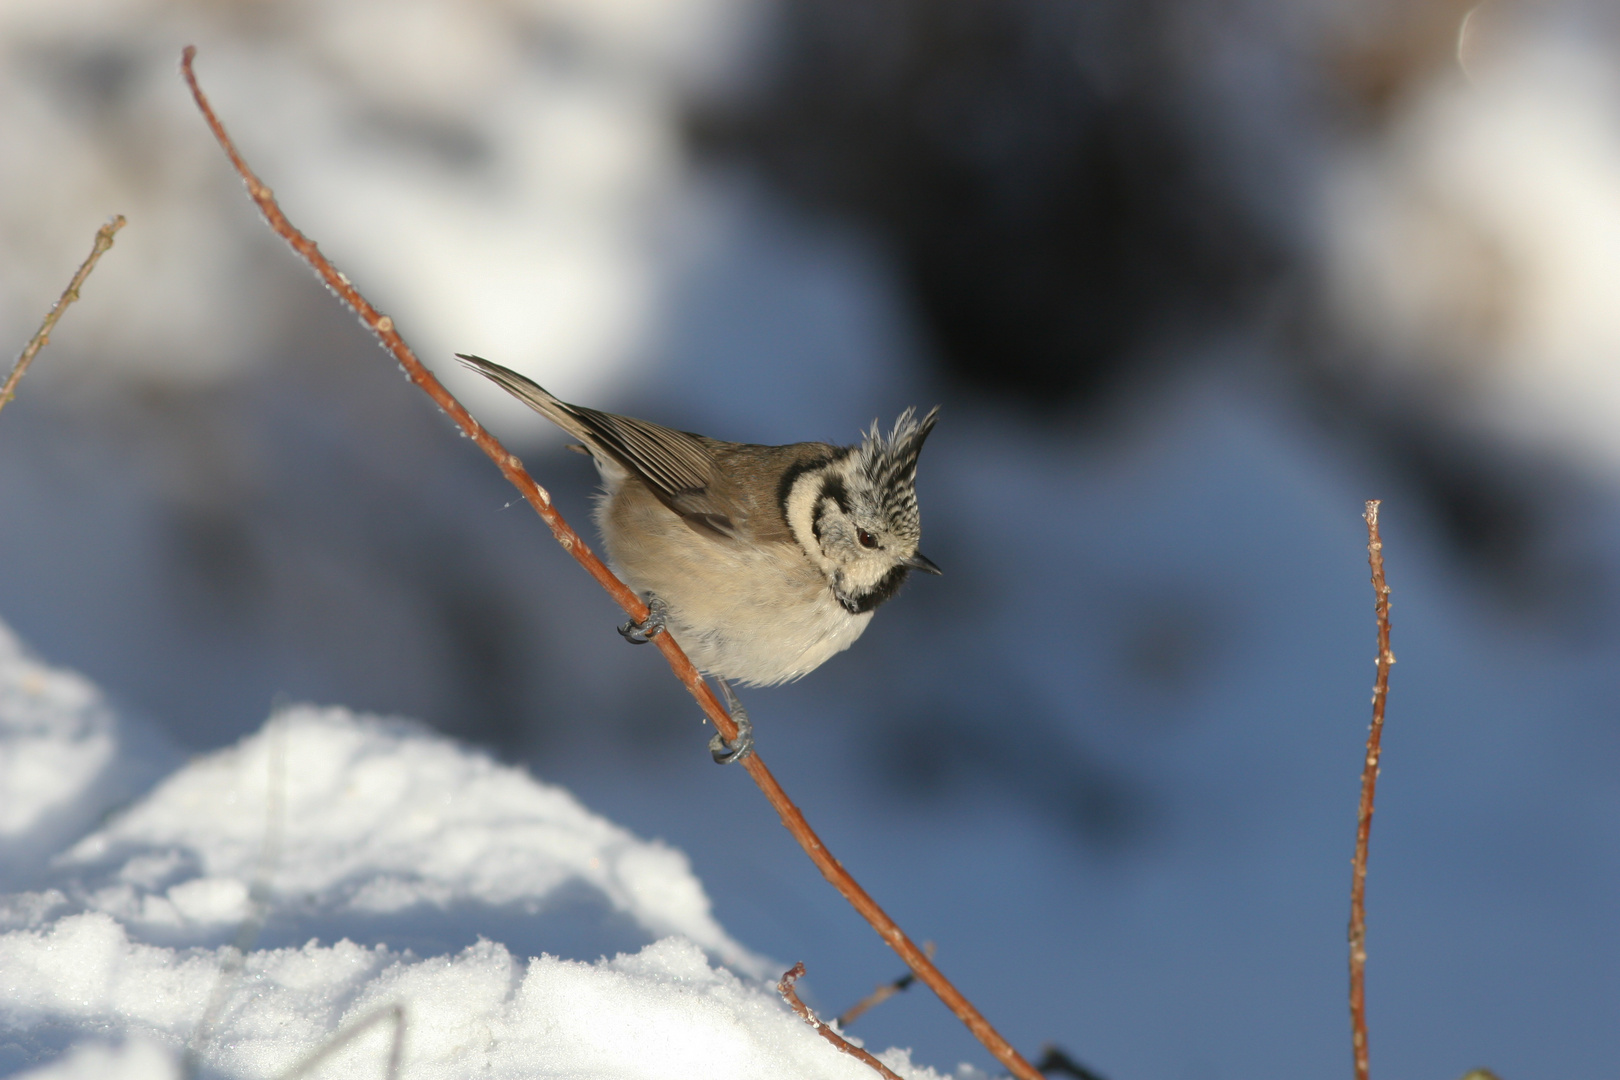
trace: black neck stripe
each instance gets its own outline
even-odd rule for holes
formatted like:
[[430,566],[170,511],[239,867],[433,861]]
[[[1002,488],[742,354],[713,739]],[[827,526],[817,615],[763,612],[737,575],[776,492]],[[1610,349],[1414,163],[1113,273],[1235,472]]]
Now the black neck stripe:
[[861,614],[871,611],[894,596],[908,576],[909,568],[904,565],[897,565],[892,569],[870,590],[858,596],[838,597],[840,603],[852,614]]

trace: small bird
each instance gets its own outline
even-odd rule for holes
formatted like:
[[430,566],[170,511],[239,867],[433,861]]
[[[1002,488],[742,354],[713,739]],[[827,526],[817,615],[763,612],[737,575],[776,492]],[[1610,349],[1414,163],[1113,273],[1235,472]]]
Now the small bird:
[[[741,711],[727,681],[766,687],[800,678],[852,644],[863,633],[876,608],[894,595],[913,569],[939,575],[939,567],[919,553],[920,521],[914,486],[918,455],[938,416],[937,406],[919,422],[908,408],[885,437],[875,422],[859,445],[840,447],[818,442],[771,446],[725,442],[563,402],[526,377],[483,358],[458,353],[458,358],[582,442],[604,482],[594,515],[612,568],[650,605],[648,620],[620,628],[630,641],[647,641],[667,625],[698,669],[716,678],[734,714]],[[718,761],[740,760],[748,752],[743,739],[728,747],[717,734],[711,746]]]

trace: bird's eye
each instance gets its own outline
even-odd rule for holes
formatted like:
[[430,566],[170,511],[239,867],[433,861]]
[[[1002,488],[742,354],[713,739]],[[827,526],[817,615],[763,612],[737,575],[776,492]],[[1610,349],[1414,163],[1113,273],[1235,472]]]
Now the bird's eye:
[[877,540],[868,532],[865,529],[857,528],[857,539],[862,546],[869,549],[876,548],[878,544]]

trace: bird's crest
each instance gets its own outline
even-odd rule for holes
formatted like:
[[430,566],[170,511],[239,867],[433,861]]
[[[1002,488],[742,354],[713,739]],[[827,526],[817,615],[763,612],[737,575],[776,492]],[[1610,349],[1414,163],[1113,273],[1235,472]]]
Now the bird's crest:
[[898,418],[891,432],[885,436],[876,420],[863,439],[858,455],[859,470],[871,481],[882,512],[895,532],[914,540],[920,537],[920,519],[915,492],[915,478],[918,459],[923,443],[935,425],[939,410],[938,405],[918,422],[913,408],[907,408]]

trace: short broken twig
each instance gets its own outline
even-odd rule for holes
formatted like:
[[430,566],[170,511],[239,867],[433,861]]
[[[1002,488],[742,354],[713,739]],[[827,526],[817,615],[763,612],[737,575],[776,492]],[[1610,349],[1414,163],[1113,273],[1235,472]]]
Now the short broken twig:
[[[271,229],[286,241],[306,262],[343,303],[350,307],[402,368],[408,380],[422,389],[498,467],[548,525],[558,543],[597,581],[636,623],[646,620],[647,605],[615,576],[553,506],[551,499],[514,456],[466,410],[420,360],[399,333],[392,318],[378,311],[284,214],[271,191],[246,164],[200,88],[193,70],[194,46],[184,48],[181,69],[198,108]],[[819,870],[898,955],[1005,1067],[1021,1080],[1041,1080],[1040,1075],[946,977],[831,854],[756,752],[741,763],[790,832]],[[671,634],[665,631],[652,639],[676,675],[728,743],[736,743],[738,727]]]
[[778,991],[798,1015],[813,1029],[842,1052],[861,1060],[888,1080],[901,1080],[901,1078],[866,1050],[851,1043],[840,1035],[833,1027],[823,1022],[801,1001],[793,987],[794,983],[805,974],[805,967],[802,961],[785,972],[778,984]]
[[[916,980],[915,972],[909,972],[891,981],[880,985],[870,994],[856,1003],[836,1018],[836,1022],[841,1029],[847,1029],[853,1022],[867,1011],[894,996],[907,990]],[[935,943],[926,940],[923,947],[925,953],[931,961],[936,953]]]
[[26,345],[0,390],[0,410],[14,397],[16,387],[38,353],[49,341],[50,334],[69,305],[79,299],[79,291],[101,257],[113,244],[113,235],[127,223],[123,215],[115,215],[113,219],[101,227],[96,234],[92,250],[82,263],[36,332]]
[[1366,746],[1355,845],[1349,931],[1350,1007],[1356,1080],[1369,1080],[1369,1054],[1365,1004],[1365,886],[1370,832],[1381,751],[1381,743],[1390,667],[1396,661],[1390,649],[1390,590],[1386,584],[1378,519],[1380,501],[1372,500],[1365,504],[1371,577],[1375,593],[1375,611],[1377,622],[1377,674],[1372,700],[1373,714]]

